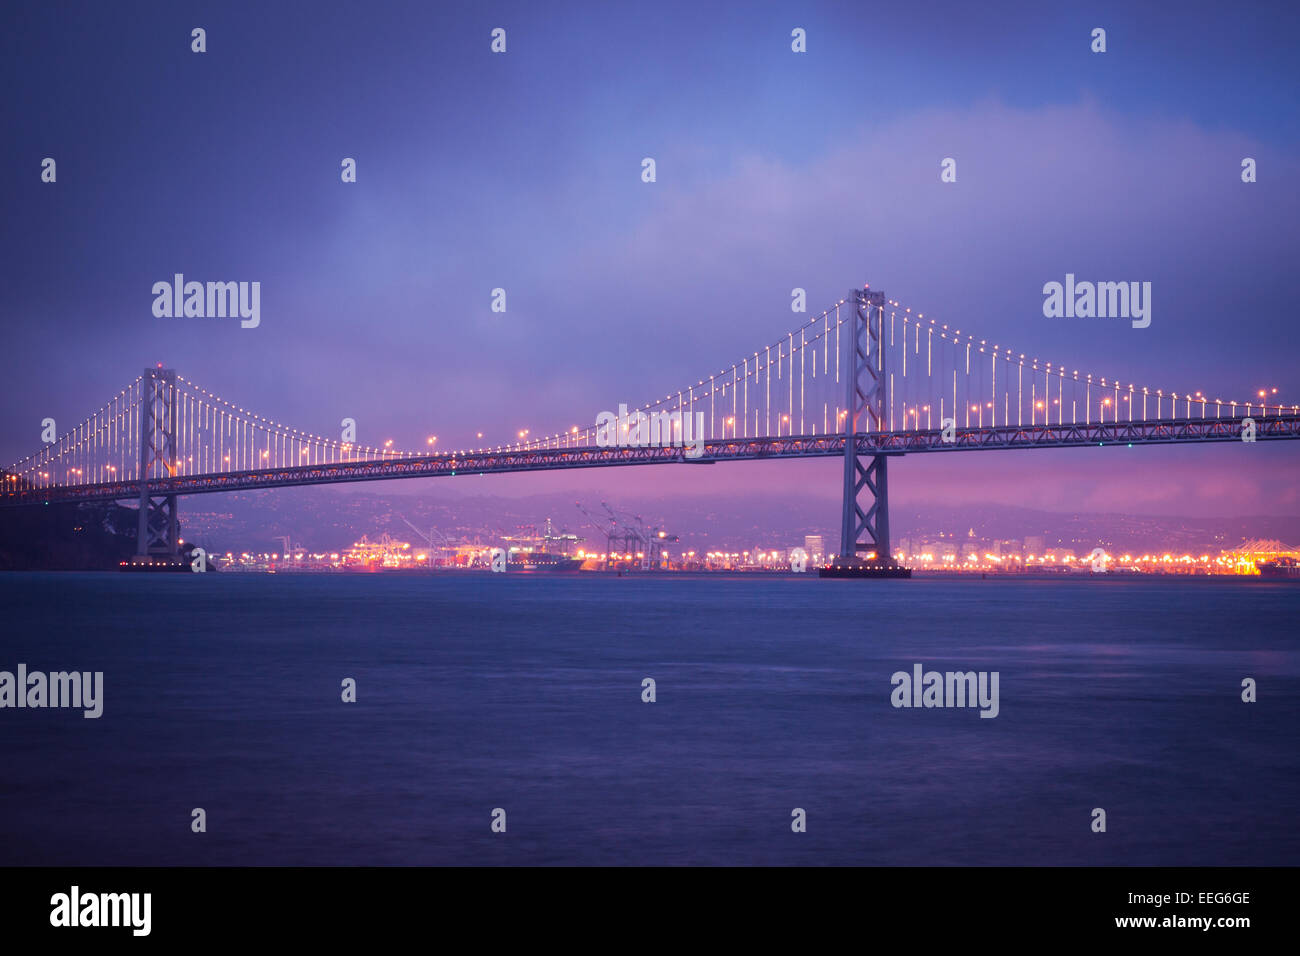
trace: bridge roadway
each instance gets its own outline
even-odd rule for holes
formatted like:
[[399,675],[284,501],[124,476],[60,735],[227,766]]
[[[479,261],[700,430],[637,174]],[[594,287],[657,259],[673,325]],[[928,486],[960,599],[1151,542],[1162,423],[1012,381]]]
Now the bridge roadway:
[[[844,456],[844,435],[800,436],[719,439],[706,441],[702,456],[688,459],[681,448],[579,447],[450,453],[256,470],[152,478],[148,482],[150,495],[158,497],[349,482],[656,464],[708,464],[730,461]],[[861,433],[856,436],[859,455],[932,453],[1121,445],[1183,444],[1242,441],[1242,419],[1180,419],[1158,421],[960,428],[945,442],[941,429]],[[84,485],[22,488],[5,479],[0,506],[95,500],[139,499],[139,481],[124,480]],[[1300,439],[1300,413],[1254,418],[1257,441]]]

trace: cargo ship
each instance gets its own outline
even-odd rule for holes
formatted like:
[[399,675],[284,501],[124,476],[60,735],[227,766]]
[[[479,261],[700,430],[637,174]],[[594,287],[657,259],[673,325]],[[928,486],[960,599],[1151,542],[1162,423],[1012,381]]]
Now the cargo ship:
[[551,519],[547,518],[542,534],[507,537],[507,572],[536,573],[575,572],[581,569],[585,559],[568,554],[570,547],[584,538],[565,532],[555,533]]
[[581,569],[583,562],[582,558],[542,551],[510,551],[507,563],[508,572],[573,572]]
[[1300,581],[1300,563],[1294,558],[1282,556],[1275,559],[1260,560],[1256,562],[1260,577],[1266,579],[1280,579],[1296,581]]

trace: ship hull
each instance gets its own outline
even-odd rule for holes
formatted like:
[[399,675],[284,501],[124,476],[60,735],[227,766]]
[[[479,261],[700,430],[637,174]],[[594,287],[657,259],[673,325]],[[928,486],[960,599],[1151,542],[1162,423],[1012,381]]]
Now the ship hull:
[[530,553],[523,555],[514,555],[507,564],[507,572],[526,573],[570,573],[579,571],[583,563],[582,559],[559,555]]

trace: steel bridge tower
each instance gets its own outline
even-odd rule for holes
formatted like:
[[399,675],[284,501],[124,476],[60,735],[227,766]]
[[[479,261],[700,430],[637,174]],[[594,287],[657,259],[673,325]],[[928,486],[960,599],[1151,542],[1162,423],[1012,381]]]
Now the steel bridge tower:
[[140,489],[137,540],[137,557],[163,563],[179,562],[177,497],[174,493],[156,498],[150,494],[148,484],[151,477],[173,477],[177,470],[176,435],[176,370],[156,367],[145,369],[142,384],[142,399],[140,409]]
[[882,578],[908,578],[912,572],[894,563],[889,535],[887,453],[874,453],[868,456],[858,454],[856,436],[869,430],[884,431],[887,372],[884,360],[883,312],[886,301],[884,293],[867,288],[850,290],[849,300],[852,310],[847,365],[842,521],[840,550],[830,565],[818,571],[821,577]]

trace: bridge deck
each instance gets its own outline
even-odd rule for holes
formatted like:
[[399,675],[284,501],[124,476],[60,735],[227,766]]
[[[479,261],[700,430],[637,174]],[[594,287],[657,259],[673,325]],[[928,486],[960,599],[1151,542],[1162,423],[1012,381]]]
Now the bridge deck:
[[[333,483],[657,464],[708,464],[730,461],[843,456],[843,435],[798,436],[720,439],[706,442],[701,458],[688,459],[681,448],[621,448],[579,447],[434,455],[158,478],[148,481],[151,496],[186,495]],[[858,454],[907,454],[1121,445],[1177,444],[1242,441],[1241,419],[1226,418],[971,428],[958,429],[947,443],[940,430],[902,431],[858,434]],[[0,496],[0,506],[53,502],[134,499],[141,493],[138,481],[120,481],[70,486],[16,487],[10,481]],[[1300,439],[1300,414],[1256,418],[1256,441]]]

